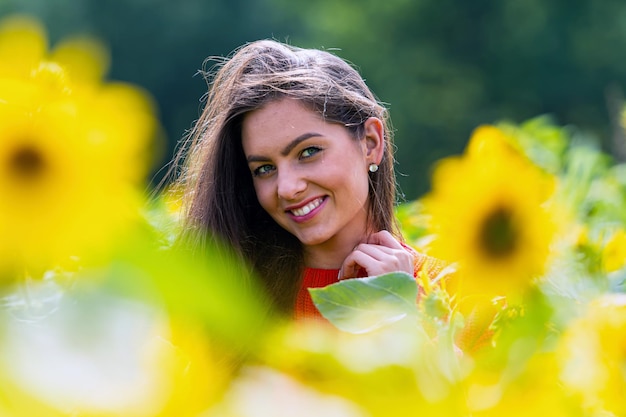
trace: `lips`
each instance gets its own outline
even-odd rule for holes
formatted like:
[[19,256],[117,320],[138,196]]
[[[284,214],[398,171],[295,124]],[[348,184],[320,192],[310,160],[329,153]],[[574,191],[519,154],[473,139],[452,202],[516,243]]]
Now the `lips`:
[[315,199],[303,206],[298,208],[289,210],[293,215],[297,217],[301,217],[305,216],[315,209],[316,208],[320,206],[324,199],[321,197]]

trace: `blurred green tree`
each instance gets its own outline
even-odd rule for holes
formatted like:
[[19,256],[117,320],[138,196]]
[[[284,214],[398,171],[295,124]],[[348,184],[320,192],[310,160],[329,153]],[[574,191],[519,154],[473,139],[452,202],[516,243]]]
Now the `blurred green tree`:
[[[621,98],[621,88],[626,82],[626,56],[617,52],[626,48],[626,4],[617,0],[594,2],[582,0],[477,0],[469,2],[454,0],[359,0],[300,2],[272,0],[285,19],[279,26],[287,27],[294,44],[317,47],[338,47],[340,55],[358,64],[367,80],[383,101],[389,103],[395,127],[401,187],[409,199],[421,195],[428,187],[428,175],[433,161],[448,154],[460,152],[473,129],[480,124],[506,120],[518,122],[540,114],[550,114],[563,124],[572,124],[603,138],[610,138],[618,127],[607,106],[610,96]],[[614,145],[607,140],[603,145],[615,153]]]
[[[155,150],[158,160],[156,170],[169,160],[176,144],[198,117],[202,108],[201,98],[206,92],[206,83],[199,73],[207,56],[224,56],[243,43],[261,38],[273,37],[271,21],[260,18],[268,8],[264,0],[182,0],[174,2],[163,0],[102,1],[98,0],[1,0],[0,5],[0,16],[16,13],[25,13],[39,18],[48,27],[51,42],[71,34],[91,34],[103,41],[110,49],[112,65],[109,74],[109,78],[139,85],[149,91],[155,99],[167,139],[168,148]],[[155,171],[153,182],[157,182],[164,173]]]
[[27,12],[44,20],[53,41],[70,33],[92,33],[108,43],[112,57],[111,78],[135,83],[149,90],[156,99],[169,146],[160,153],[163,163],[168,160],[176,143],[199,115],[206,86],[203,79],[196,74],[208,55],[224,56],[246,41],[269,37],[306,47],[326,48],[355,63],[381,100],[389,104],[396,133],[399,184],[409,200],[427,192],[431,163],[444,156],[461,152],[472,130],[480,124],[506,120],[518,122],[540,114],[552,114],[559,124],[577,126],[604,139],[604,148],[623,160],[624,136],[616,122],[622,105],[622,87],[626,82],[626,56],[620,53],[626,46],[626,4],[619,0],[592,1],[580,0],[477,0],[470,2],[456,0],[317,0],[312,2],[285,0],[181,0],[177,2],[158,0],[101,1],[97,0],[1,0],[0,15],[16,12]]

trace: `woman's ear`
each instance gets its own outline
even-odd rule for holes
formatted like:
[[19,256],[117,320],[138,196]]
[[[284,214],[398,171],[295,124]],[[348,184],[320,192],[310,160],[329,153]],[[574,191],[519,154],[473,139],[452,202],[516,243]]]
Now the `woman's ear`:
[[383,123],[379,118],[371,117],[365,121],[364,126],[365,130],[364,145],[367,163],[371,163],[380,164],[383,157],[385,146],[384,128]]

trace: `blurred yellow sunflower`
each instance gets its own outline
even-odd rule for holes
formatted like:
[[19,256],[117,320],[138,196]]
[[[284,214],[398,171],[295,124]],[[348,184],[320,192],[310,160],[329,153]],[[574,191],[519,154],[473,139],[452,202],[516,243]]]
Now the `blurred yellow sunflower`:
[[[217,401],[229,378],[228,370],[222,361],[223,357],[200,325],[190,320],[165,316],[159,307],[105,293],[102,289],[83,286],[78,297],[68,292],[51,313],[34,325],[26,325],[19,319],[4,320],[0,344],[3,354],[0,358],[0,387],[4,395],[0,399],[0,413],[5,403],[11,410],[8,415],[17,417],[78,415],[89,417],[188,417],[197,416]],[[89,318],[89,332],[81,324],[86,314]]]
[[619,229],[613,233],[602,250],[602,262],[603,270],[608,273],[617,271],[626,266],[626,231]]
[[523,293],[544,270],[554,229],[553,223],[545,204],[552,191],[553,179],[529,162],[513,145],[511,140],[500,130],[492,126],[481,126],[474,132],[463,156],[445,159],[437,165],[433,177],[431,192],[424,199],[426,209],[431,216],[431,228],[435,237],[430,248],[432,254],[445,260],[458,263],[460,286],[455,290],[467,294],[480,294],[492,296],[509,296]]
[[115,238],[135,215],[139,199],[139,190],[148,167],[148,147],[154,137],[157,125],[153,107],[146,93],[130,85],[105,83],[99,78],[104,74],[106,63],[102,47],[97,47],[95,41],[71,40],[60,45],[52,54],[48,54],[45,32],[36,21],[22,17],[8,19],[0,23],[0,197],[0,279],[14,274],[16,270],[39,270],[53,266],[73,255],[84,256],[97,253],[111,246]]
[[583,316],[570,323],[562,338],[557,352],[561,366],[560,376],[567,389],[578,395],[584,408],[596,415],[609,412],[613,415],[626,415],[626,347],[626,294],[607,294],[591,302]]
[[543,352],[531,356],[523,367],[519,367],[519,371],[507,370],[495,372],[488,366],[479,366],[472,370],[467,379],[467,401],[471,416],[476,417],[517,416],[521,417],[530,415],[562,417],[581,416],[580,408],[563,390],[558,377],[558,362],[554,352]]
[[39,22],[27,16],[14,16],[0,20],[0,77],[4,77],[21,78],[25,79],[29,77],[32,70],[37,67],[44,58],[47,50],[47,38],[45,30]]

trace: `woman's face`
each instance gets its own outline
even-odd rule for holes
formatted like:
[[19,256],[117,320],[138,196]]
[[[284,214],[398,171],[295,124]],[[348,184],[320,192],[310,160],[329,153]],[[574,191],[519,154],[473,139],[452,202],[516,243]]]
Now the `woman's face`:
[[351,250],[362,238],[366,231],[368,196],[368,167],[371,162],[379,163],[378,152],[372,150],[374,141],[367,138],[360,140],[354,139],[346,128],[338,124],[324,122],[319,115],[294,99],[286,98],[271,102],[259,109],[248,114],[244,119],[242,129],[242,144],[248,163],[259,203],[279,225],[294,235],[305,245],[305,249],[316,247],[334,250]]

